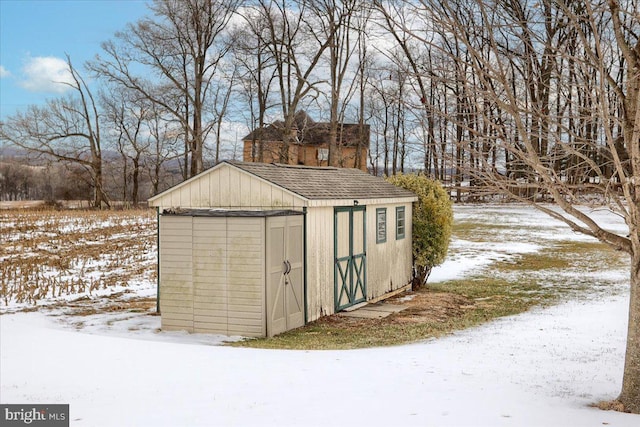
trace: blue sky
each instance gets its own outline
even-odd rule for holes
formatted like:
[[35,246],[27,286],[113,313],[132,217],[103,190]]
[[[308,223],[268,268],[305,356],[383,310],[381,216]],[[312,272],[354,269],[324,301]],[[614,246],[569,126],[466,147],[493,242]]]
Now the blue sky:
[[48,98],[62,96],[65,86],[53,82],[65,79],[64,63],[65,54],[69,54],[75,67],[81,69],[84,62],[92,58],[100,52],[100,43],[111,38],[116,31],[124,29],[127,23],[134,22],[148,13],[147,0],[0,0],[0,118],[4,118],[32,104],[41,104]]

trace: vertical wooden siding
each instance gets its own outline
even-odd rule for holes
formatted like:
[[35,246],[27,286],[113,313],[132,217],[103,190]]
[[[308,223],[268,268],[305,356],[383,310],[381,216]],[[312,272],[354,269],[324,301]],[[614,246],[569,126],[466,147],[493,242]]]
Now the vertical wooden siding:
[[[411,203],[385,204],[367,205],[366,210],[367,280],[366,287],[367,295],[365,299],[369,300],[406,285],[410,282],[412,264]],[[334,220],[334,207],[318,207],[308,209],[307,221],[307,315],[310,322],[322,316],[334,313]],[[385,243],[376,244],[375,210],[382,207],[387,209],[387,239]],[[396,222],[396,208],[405,205],[406,230],[404,239],[396,240],[395,228]],[[356,231],[354,237],[361,239],[361,234]],[[361,231],[361,224],[357,228]]]
[[265,208],[269,209],[283,207],[304,207],[304,200],[289,192],[229,165],[224,164],[216,168],[202,174],[152,202],[152,206],[158,206],[162,209],[175,207],[188,208],[251,208],[256,209]]
[[[389,204],[367,207],[367,300],[372,299],[408,284],[411,278],[412,258],[412,240],[411,227],[412,203]],[[376,208],[386,208],[387,228],[386,243],[376,243]],[[405,206],[405,238],[396,240],[396,208],[400,206]]]
[[333,241],[334,231],[333,223],[334,207],[318,207],[308,210],[307,218],[307,317],[310,322],[322,316],[334,313],[334,245]]

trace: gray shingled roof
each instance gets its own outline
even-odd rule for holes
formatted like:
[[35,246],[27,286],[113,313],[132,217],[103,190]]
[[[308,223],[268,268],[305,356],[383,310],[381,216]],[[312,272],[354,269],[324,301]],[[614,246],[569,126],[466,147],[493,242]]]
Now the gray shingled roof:
[[389,183],[380,177],[376,177],[357,169],[328,167],[317,167],[290,165],[242,162],[229,161],[227,163],[308,199],[368,199],[416,197],[414,193]]

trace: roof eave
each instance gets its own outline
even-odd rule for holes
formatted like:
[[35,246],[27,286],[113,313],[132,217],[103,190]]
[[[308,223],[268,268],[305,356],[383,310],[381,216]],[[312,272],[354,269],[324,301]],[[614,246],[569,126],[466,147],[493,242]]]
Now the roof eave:
[[354,202],[358,201],[358,206],[393,204],[412,203],[417,201],[418,197],[389,197],[367,198],[363,198],[353,197],[355,198],[331,199],[313,199],[309,200],[309,207],[326,206],[346,206],[355,205]]

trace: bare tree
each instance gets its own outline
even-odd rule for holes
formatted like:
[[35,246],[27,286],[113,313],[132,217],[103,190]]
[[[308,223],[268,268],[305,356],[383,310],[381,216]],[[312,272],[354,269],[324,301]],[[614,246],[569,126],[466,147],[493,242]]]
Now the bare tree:
[[[233,59],[238,69],[238,78],[239,94],[244,97],[248,105],[248,114],[247,121],[250,129],[265,127],[267,111],[275,105],[270,101],[276,77],[274,58],[268,46],[270,27],[269,20],[263,19],[265,11],[259,6],[249,6],[238,11],[244,21],[233,31]],[[257,133],[252,132],[253,139],[252,144],[252,161],[262,162],[264,158],[264,152],[263,141],[256,138]]]
[[[114,135],[117,148],[123,160],[123,171],[121,184],[123,192],[123,201],[130,200],[134,206],[138,206],[140,182],[144,159],[149,154],[152,143],[152,137],[148,129],[152,106],[148,100],[138,97],[136,92],[117,86],[110,93],[104,92],[101,97],[105,119],[111,126]],[[128,197],[129,163],[132,167],[131,173],[131,189],[130,198]]]
[[347,104],[354,92],[356,80],[351,78],[351,85],[346,87],[345,91],[347,73],[352,72],[350,68],[354,54],[358,48],[358,40],[364,37],[363,27],[367,23],[363,20],[359,22],[360,28],[355,28],[357,14],[364,16],[365,5],[359,0],[326,0],[316,2],[314,9],[317,16],[322,22],[327,22],[324,28],[326,32],[325,37],[329,42],[328,50],[329,56],[328,68],[330,77],[329,82],[330,88],[329,101],[330,107],[328,164],[332,166],[339,165],[342,159],[340,150],[341,142],[340,124],[344,122],[344,112]]
[[[594,237],[615,249],[628,253],[631,261],[629,328],[622,391],[619,398],[628,412],[640,413],[640,38],[640,23],[637,0],[618,0],[575,2],[567,0],[532,2],[525,0],[448,0],[405,1],[402,7],[439,30],[419,32],[396,19],[392,9],[386,9],[386,16],[407,35],[450,61],[458,69],[456,80],[446,83],[457,89],[458,114],[446,114],[452,130],[451,142],[469,156],[464,170],[490,193],[499,193],[534,206],[568,225],[574,230]],[[611,210],[623,217],[629,229],[628,235],[607,231],[582,206],[585,193],[599,196]],[[561,210],[556,210],[537,202],[552,199]],[[464,130],[466,138],[455,137],[455,129]],[[446,48],[452,39],[459,45],[459,49]],[[574,174],[579,170],[580,179],[570,179],[566,172]],[[416,75],[425,72],[415,67]]]
[[[370,78],[370,87],[367,93],[367,106],[371,113],[371,117],[375,146],[375,156],[372,151],[370,152],[371,164],[374,174],[378,175],[381,171],[384,176],[390,176],[389,167],[392,145],[390,138],[393,127],[393,121],[391,115],[392,108],[396,101],[393,95],[385,85],[387,71],[385,70],[382,74],[378,74],[375,78]],[[382,163],[382,170],[379,169]]]
[[212,89],[212,94],[213,101],[212,106],[216,119],[214,129],[215,146],[213,159],[215,164],[219,163],[221,158],[222,132],[224,121],[229,111],[231,98],[236,81],[238,72],[237,66],[233,65],[231,70],[226,71],[223,75],[223,79],[218,80]]
[[103,171],[102,142],[100,128],[100,117],[96,102],[86,83],[67,55],[67,62],[72,79],[72,83],[64,83],[72,89],[74,95],[50,100],[43,106],[31,106],[24,112],[19,112],[2,123],[0,131],[0,138],[39,155],[77,164],[87,169],[91,175],[91,183],[94,191],[92,204],[96,207],[109,206],[109,202],[103,188]]
[[[211,98],[211,87],[221,60],[230,48],[223,36],[229,22],[239,4],[240,0],[155,0],[150,8],[155,14],[154,18],[146,18],[128,26],[127,31],[116,33],[115,40],[103,43],[104,57],[98,57],[90,67],[99,75],[115,83],[136,91],[142,96],[172,114],[182,127],[185,144],[185,158],[190,155],[187,176],[194,176],[203,170],[203,149],[207,136],[220,117],[212,117]],[[148,74],[154,75],[156,79],[146,78]]]
[[330,28],[323,18],[321,3],[314,0],[258,0],[261,18],[267,23],[263,44],[273,59],[283,121],[283,145],[279,156],[281,162],[288,163],[290,146],[295,139],[295,119],[298,108],[305,98],[311,95],[317,97],[319,93],[318,86],[327,80],[314,76],[314,72],[327,49],[331,46],[335,33],[335,28]]
[[[368,48],[369,39],[367,35],[372,13],[372,8],[367,6],[365,2],[362,2],[354,23],[355,30],[357,31],[357,66],[356,75],[352,84],[357,87],[358,97],[358,121],[360,138],[356,148],[355,168],[360,168],[366,164],[367,159],[362,157],[362,147],[366,148],[370,151],[370,137],[365,130],[366,114],[366,90],[368,83],[369,70],[373,56]],[[377,166],[374,170],[374,175],[377,175]]]
[[29,166],[25,165],[21,162],[14,159],[8,159],[0,163],[0,200],[14,201],[17,200],[27,200],[31,198],[33,184],[35,180],[35,175]]
[[[424,132],[426,136],[424,145],[425,151],[424,164],[428,174],[438,165],[435,159],[435,145],[433,99],[429,92],[429,85],[430,73],[425,73],[424,62],[421,57],[424,53],[424,44],[418,43],[411,36],[413,21],[412,12],[403,6],[403,1],[394,1],[386,2],[374,1],[375,7],[382,15],[383,25],[394,39],[403,55],[395,53],[389,55],[389,59],[403,72],[403,85],[407,85],[411,79],[417,87],[417,92],[421,101],[420,109],[425,111],[427,118],[423,123],[426,128]],[[396,168],[394,159],[394,174]],[[426,60],[431,59],[429,54]],[[407,95],[402,93],[403,98]]]
[[377,147],[380,157],[377,161],[382,164],[382,171],[384,175],[389,176],[394,175],[399,172],[403,172],[407,156],[408,110],[409,106],[405,100],[409,87],[406,68],[401,67],[397,61],[376,62],[373,66],[376,70],[371,72],[368,84],[367,96],[369,100],[369,106],[375,134],[382,142],[382,146]]
[[153,141],[149,156],[146,161],[146,167],[152,186],[151,193],[156,195],[160,191],[169,188],[172,184],[163,179],[165,172],[165,164],[171,160],[179,157],[180,153],[178,147],[182,138],[181,129],[166,119],[161,112],[154,105],[150,111],[150,119],[148,125],[149,132],[152,137]]

